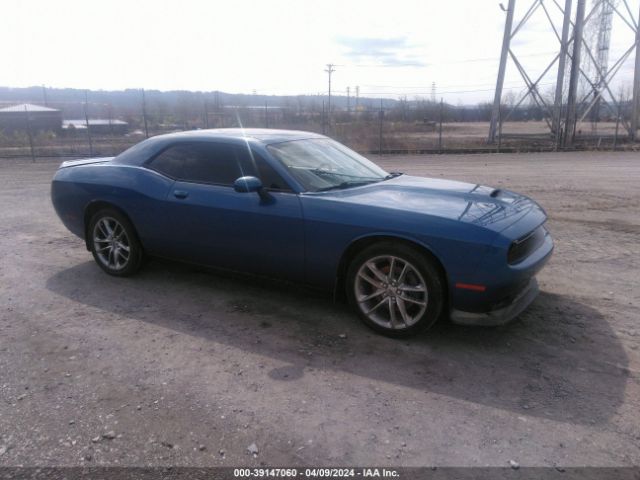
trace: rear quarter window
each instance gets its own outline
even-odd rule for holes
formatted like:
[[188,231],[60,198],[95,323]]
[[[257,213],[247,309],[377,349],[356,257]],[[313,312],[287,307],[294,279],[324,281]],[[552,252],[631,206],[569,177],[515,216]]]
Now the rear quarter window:
[[184,157],[189,154],[189,150],[179,146],[170,147],[162,152],[151,161],[150,166],[151,168],[172,178],[181,178],[184,171]]

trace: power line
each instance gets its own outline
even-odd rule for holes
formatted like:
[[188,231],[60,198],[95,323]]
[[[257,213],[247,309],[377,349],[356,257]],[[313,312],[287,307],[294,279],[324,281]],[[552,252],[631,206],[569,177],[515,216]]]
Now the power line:
[[[410,63],[388,64],[345,64],[344,67],[365,68],[392,68],[412,66],[428,68],[432,66],[467,63],[474,62],[490,62],[498,61],[499,57],[480,57],[478,58],[462,59],[458,60],[440,61],[426,63]],[[536,57],[552,55],[558,52],[549,51],[547,52],[540,52],[520,55],[520,57]]]
[[[372,88],[382,88],[405,89],[426,89],[431,88],[427,85],[413,86],[385,85],[363,84],[362,86]],[[445,85],[444,87],[440,85],[440,88],[459,88],[476,87],[495,86],[495,81],[490,83],[471,84],[459,85]],[[519,81],[506,82],[512,84],[516,84],[520,85],[522,83]]]
[[[472,93],[493,91],[495,88],[488,88],[484,89],[477,89],[459,90],[443,91],[439,91],[438,94],[453,94]],[[405,95],[407,92],[360,92],[364,95]],[[432,91],[421,91],[419,92],[408,92],[417,95],[430,95]],[[519,90],[527,88],[525,86],[521,86],[519,87],[510,87],[506,90]],[[554,85],[554,82],[550,82],[546,83],[538,83],[537,86],[543,86]],[[343,93],[346,91],[334,91],[334,93]]]

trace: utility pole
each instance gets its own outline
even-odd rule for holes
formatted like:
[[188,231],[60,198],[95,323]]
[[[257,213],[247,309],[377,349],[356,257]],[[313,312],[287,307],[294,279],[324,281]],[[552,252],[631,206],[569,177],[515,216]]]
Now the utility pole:
[[109,132],[109,141],[111,149],[112,156],[116,156],[117,154],[114,144],[113,123],[113,114],[112,105],[110,102],[108,105],[107,103],[108,110]]
[[444,106],[443,102],[443,98],[441,97],[440,101],[439,122],[438,141],[438,145],[439,153],[442,153],[442,138],[443,120]]
[[379,121],[379,148],[378,152],[381,157],[382,155],[382,147],[383,127],[384,112],[383,107],[383,101],[384,100],[380,99]]
[[[635,47],[636,47],[635,54],[635,65],[634,76],[633,93],[631,117],[631,140],[636,140],[638,137],[637,133],[638,127],[638,116],[640,112],[640,26],[636,26]],[[639,23],[640,21],[640,14],[639,16]]]
[[583,36],[583,31],[585,11],[585,0],[578,0],[573,39],[573,50],[569,86],[567,105],[567,111],[565,123],[565,131],[563,139],[563,146],[568,147],[573,143],[576,124],[576,97],[578,82],[580,75],[580,59]]
[[142,103],[143,117],[145,132],[145,138],[149,138],[148,131],[148,127],[146,109],[146,102],[145,91],[146,90],[142,89]]
[[85,90],[85,99],[84,108],[85,120],[87,131],[87,135],[89,146],[90,156],[93,156],[93,150],[91,133],[88,112],[88,92],[89,91]]
[[554,101],[554,116],[552,120],[552,132],[555,136],[556,142],[556,150],[560,144],[562,107],[565,65],[568,54],[568,38],[571,22],[570,15],[571,17],[572,0],[565,0],[563,23],[561,38],[561,48],[559,60]]
[[35,155],[33,137],[32,127],[29,113],[27,105],[25,104],[24,108],[25,112],[25,116],[27,132],[30,148],[31,157],[33,162],[35,162]]
[[[506,12],[506,18],[498,74],[492,112],[488,139],[488,143],[493,144],[495,141],[497,126],[500,114],[500,105],[506,69],[507,58],[509,51],[512,34],[512,28],[515,5],[515,0],[509,0]],[[501,8],[503,8],[501,3]]]
[[349,113],[351,112],[350,105],[350,88],[348,85],[346,90],[347,96],[347,113]]
[[355,106],[357,112],[359,105],[359,86],[356,86],[355,89]]
[[112,116],[112,105],[110,104],[108,104],[108,114],[109,128],[109,132],[112,137],[113,135]]
[[334,64],[328,63],[325,71],[328,75],[328,96],[327,117],[327,121],[329,133],[331,130],[331,81],[332,73],[335,71]]
[[44,106],[48,106],[47,93],[45,85],[42,85],[43,98],[44,102]]
[[620,119],[621,115],[622,96],[621,94],[618,104],[616,119],[615,130],[614,140],[613,147],[613,151],[617,150],[618,136]]

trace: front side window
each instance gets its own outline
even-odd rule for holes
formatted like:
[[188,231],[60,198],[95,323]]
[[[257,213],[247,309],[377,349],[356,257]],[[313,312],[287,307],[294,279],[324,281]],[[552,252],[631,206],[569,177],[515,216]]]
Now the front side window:
[[261,179],[265,188],[270,189],[287,191],[289,187],[279,175],[258,155],[247,147],[229,144],[206,142],[174,145],[166,149],[153,159],[150,164],[151,168],[172,178],[183,181],[231,186],[237,178],[244,176],[256,176]]
[[267,147],[272,155],[285,166],[290,173],[302,184],[306,191],[314,192],[355,186],[384,180],[389,174],[367,159],[343,145],[330,139],[315,139],[295,140],[270,145]]
[[257,170],[257,177],[261,179],[263,186],[267,189],[281,191],[292,191],[288,185],[284,180],[263,158],[258,155],[254,154],[254,159]]

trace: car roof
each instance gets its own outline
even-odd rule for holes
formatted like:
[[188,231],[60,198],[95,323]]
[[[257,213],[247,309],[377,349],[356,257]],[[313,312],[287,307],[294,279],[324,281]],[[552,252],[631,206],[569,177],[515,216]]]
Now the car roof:
[[173,133],[155,136],[141,142],[126,150],[115,158],[114,163],[139,165],[168,146],[177,143],[198,141],[222,141],[226,143],[246,144],[246,142],[259,143],[266,145],[289,141],[316,138],[328,138],[322,135],[311,132],[291,130],[263,129],[222,128],[216,129],[197,130]]
[[222,128],[220,129],[211,129],[180,132],[154,137],[158,139],[173,140],[210,140],[214,139],[243,140],[253,139],[265,144],[277,143],[287,141],[311,138],[326,138],[322,135],[311,132],[292,130],[248,128],[250,129],[236,128]]

